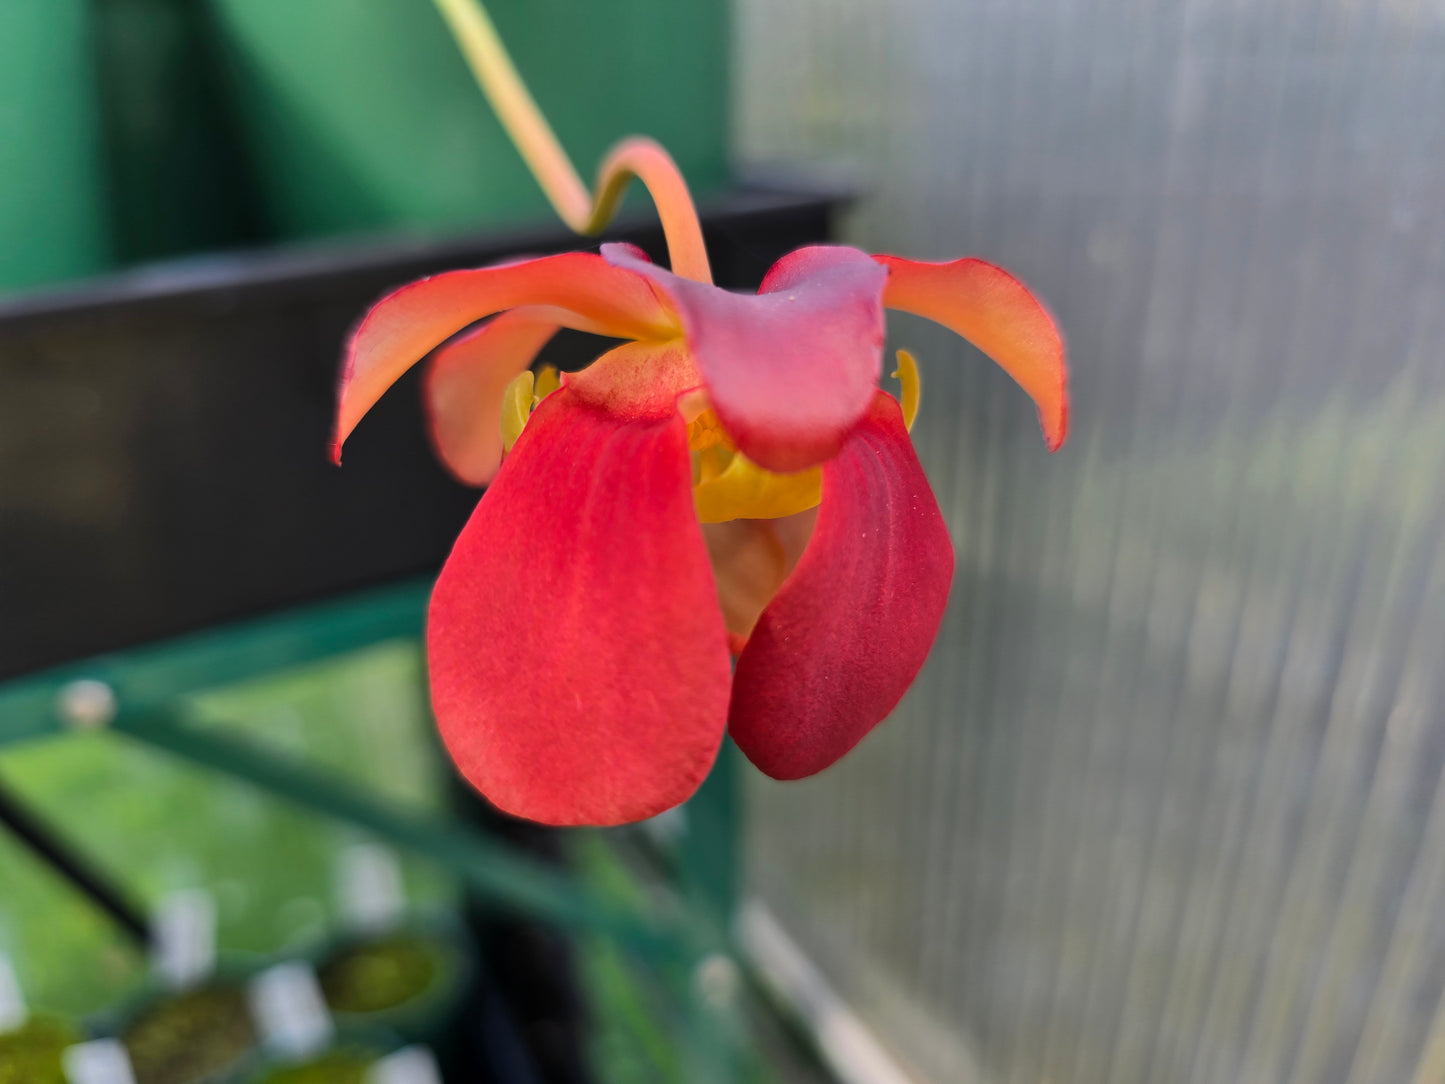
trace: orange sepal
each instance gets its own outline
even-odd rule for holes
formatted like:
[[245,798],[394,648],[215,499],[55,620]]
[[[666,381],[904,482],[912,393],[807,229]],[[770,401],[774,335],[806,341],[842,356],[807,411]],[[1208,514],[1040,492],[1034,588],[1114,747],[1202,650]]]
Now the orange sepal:
[[914,261],[880,254],[874,258],[890,271],[883,293],[884,306],[929,318],[969,340],[999,365],[1030,395],[1037,407],[1047,449],[1052,453],[1062,446],[1066,437],[1068,414],[1067,373],[1064,342],[1056,324],[1041,302],[1023,283],[1003,269],[971,257],[944,263]]

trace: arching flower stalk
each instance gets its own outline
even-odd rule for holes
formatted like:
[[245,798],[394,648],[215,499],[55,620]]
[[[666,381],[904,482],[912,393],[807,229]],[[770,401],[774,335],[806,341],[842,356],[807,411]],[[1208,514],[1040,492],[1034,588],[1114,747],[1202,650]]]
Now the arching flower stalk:
[[[1064,442],[1067,414],[1063,342],[1045,308],[1009,273],[974,258],[929,264],[832,245],[803,248],[777,261],[754,296],[714,287],[693,200],[669,155],[649,139],[625,139],[605,159],[590,197],[474,0],[436,0],[500,118],[562,218],[580,233],[603,229],[631,177],[643,179],[659,208],[673,269],[666,271],[626,244],[437,275],[402,287],[373,306],[350,337],[339,390],[333,457],[366,411],[407,368],[429,356],[424,387],[433,441],[442,460],[461,481],[488,487],[445,564],[431,600],[427,639],[433,706],[446,746],[461,772],[500,809],[550,824],[616,824],[648,817],[686,800],[708,773],[726,729],[757,767],[780,780],[804,777],[833,764],[894,708],[922,666],[942,619],[954,567],[950,539],[908,434],[919,399],[917,366],[900,351],[901,404],[879,388],[886,307],[923,315],[964,336],[1005,369],[1035,401],[1049,450]],[[578,373],[530,372],[544,344],[564,326],[625,340]]]

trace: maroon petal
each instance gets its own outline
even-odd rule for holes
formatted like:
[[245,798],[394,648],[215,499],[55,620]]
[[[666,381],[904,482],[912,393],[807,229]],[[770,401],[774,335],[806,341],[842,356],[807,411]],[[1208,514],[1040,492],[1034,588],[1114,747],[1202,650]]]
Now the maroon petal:
[[730,732],[744,753],[765,773],[779,779],[796,779],[818,772],[845,754],[894,708],[921,668],[938,630],[946,604],[953,571],[953,552],[945,525],[912,446],[896,401],[879,391],[865,420],[857,427],[837,457],[823,466],[823,498],[812,539],[798,564],[759,619],[737,664],[729,718]]

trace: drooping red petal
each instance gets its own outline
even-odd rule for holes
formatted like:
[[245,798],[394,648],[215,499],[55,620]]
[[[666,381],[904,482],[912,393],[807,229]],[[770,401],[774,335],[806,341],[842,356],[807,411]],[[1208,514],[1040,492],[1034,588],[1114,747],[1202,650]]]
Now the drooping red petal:
[[739,448],[752,460],[777,473],[811,468],[834,455],[867,409],[880,375],[883,326],[881,296],[887,274],[872,258],[855,249],[838,246],[816,246],[795,251],[776,263],[756,295],[743,295],[679,277],[612,246],[603,246],[603,256],[615,265],[649,277],[675,306],[717,415]]
[[1065,347],[1059,330],[1045,307],[1020,281],[1002,269],[978,259],[966,258],[944,263],[928,263],[879,254],[876,258],[890,273],[883,297],[884,306],[913,313],[940,323],[969,340],[1009,373],[1035,402],[1047,448],[1051,453],[1061,447],[1066,437],[1068,407]]
[[545,307],[524,307],[503,313],[439,348],[426,365],[423,378],[423,397],[431,440],[439,458],[460,482],[478,487],[489,483],[502,460],[503,445],[499,422],[503,395],[511,380],[532,364],[537,354],[558,329],[555,311]]
[[668,337],[675,334],[675,320],[646,281],[589,253],[578,252],[509,263],[481,269],[449,272],[416,281],[386,296],[370,309],[350,338],[339,385],[336,423],[332,446],[333,459],[339,463],[341,445],[363,415],[395,380],[433,348],[471,323],[507,309],[535,305],[555,307],[564,326],[625,338]]
[[725,728],[730,674],[726,636],[702,534],[693,509],[685,425],[677,414],[623,418],[586,405],[566,386],[540,404],[459,538],[436,584],[429,615],[428,646],[433,706],[445,744],[462,774],[490,800],[508,813],[550,824],[617,824],[652,816],[689,798],[712,765]]
[[798,564],[759,619],[737,664],[729,721],[730,732],[744,753],[765,773],[783,780],[815,774],[841,757],[894,708],[921,668],[938,630],[952,580],[953,554],[947,531],[894,399],[879,391],[864,422],[853,433],[837,457],[823,466],[823,498],[812,539]]

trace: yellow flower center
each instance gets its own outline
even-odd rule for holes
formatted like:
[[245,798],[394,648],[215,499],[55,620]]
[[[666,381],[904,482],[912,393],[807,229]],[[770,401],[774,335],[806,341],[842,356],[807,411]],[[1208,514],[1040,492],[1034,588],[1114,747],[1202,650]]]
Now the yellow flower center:
[[[794,473],[781,474],[767,471],[741,454],[711,408],[702,411],[688,423],[688,445],[691,453],[693,493],[700,522],[717,523],[740,519],[777,519],[814,508],[821,502],[821,469],[816,467]],[[535,376],[529,369],[518,375],[505,390],[501,413],[501,429],[504,451],[509,453],[538,403],[561,384],[556,368],[544,365]],[[906,425],[911,432],[921,398],[921,384],[916,361],[906,349],[897,351],[898,368],[892,375],[901,381],[900,401]]]
[[790,474],[768,472],[738,452],[713,411],[709,408],[688,425],[689,447],[692,453],[694,498],[700,522],[715,523],[738,519],[773,519],[794,514],[816,506],[821,500],[821,470],[817,467]]
[[544,365],[536,374],[526,369],[510,382],[503,395],[500,424],[504,454],[509,453],[525,426],[533,409],[548,395],[560,386],[560,378],[556,367]]

